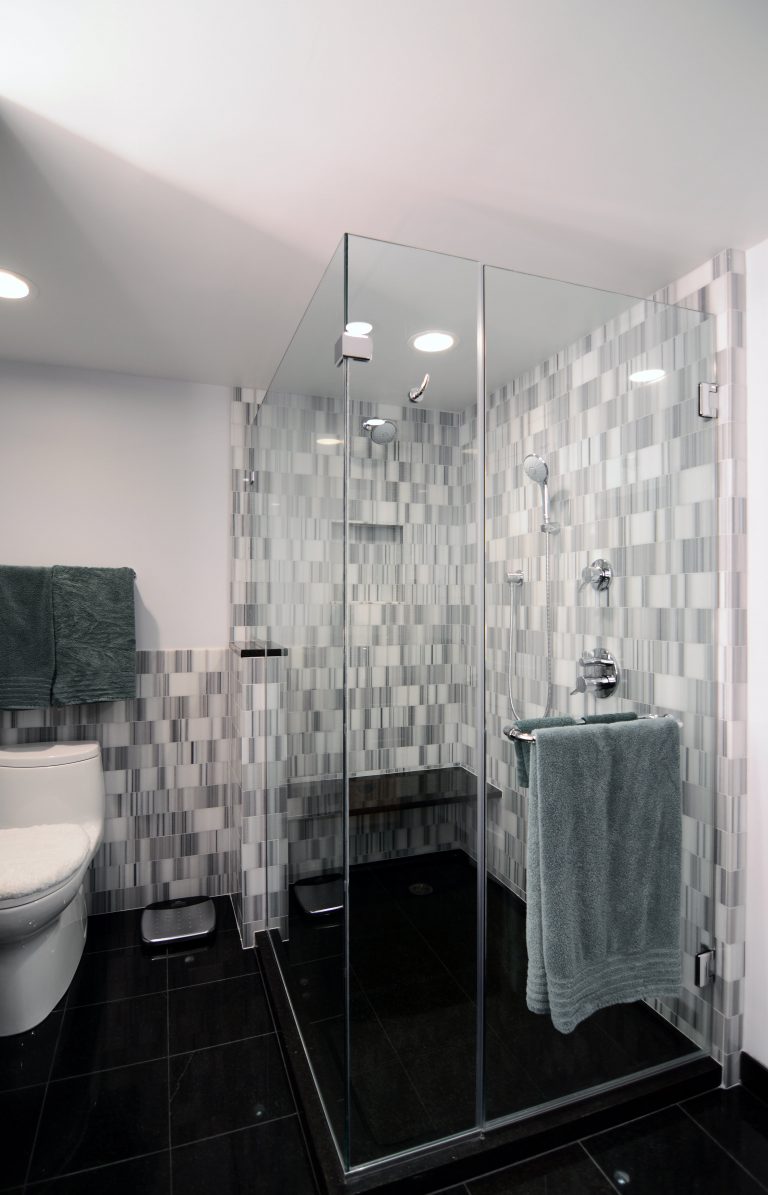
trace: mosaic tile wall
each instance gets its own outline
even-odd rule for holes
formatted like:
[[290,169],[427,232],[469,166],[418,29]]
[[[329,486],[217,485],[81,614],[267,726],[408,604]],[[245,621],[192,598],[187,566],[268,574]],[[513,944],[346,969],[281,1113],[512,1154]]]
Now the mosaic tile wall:
[[[450,765],[457,751],[466,668],[454,653],[457,591],[462,581],[456,548],[463,540],[461,415],[354,403],[352,469],[350,489],[350,593],[352,604],[349,734],[351,774],[362,774]],[[290,879],[340,867],[341,671],[343,512],[343,460],[340,445],[317,445],[320,438],[341,440],[344,423],[336,400],[273,393],[264,405],[246,394],[233,403],[233,460],[233,629],[236,639],[268,636],[289,650],[283,668],[287,793],[272,798],[287,805]],[[408,811],[398,819],[358,818],[351,845],[354,861],[388,858],[400,853],[454,847],[456,825],[438,808]],[[389,446],[374,445],[362,431],[363,419],[373,414],[397,420],[399,437]],[[302,780],[323,779],[323,810],[316,809],[317,785],[308,792]]]
[[[556,711],[580,714],[596,707],[595,700],[571,696],[580,651],[601,645],[614,652],[624,670],[620,696],[599,708],[673,713],[682,723],[684,791],[684,992],[664,1013],[704,1045],[711,1037],[732,1081],[740,1032],[743,920],[740,868],[743,857],[744,653],[743,594],[740,582],[744,527],[742,452],[743,391],[732,393],[743,367],[743,265],[737,255],[725,254],[657,297],[660,302],[684,301],[712,315],[642,304],[491,396],[488,419],[488,778],[502,788],[504,800],[488,807],[488,864],[495,875],[523,896],[525,889],[525,795],[516,786],[511,752],[500,732],[508,717],[507,680],[509,593],[505,578],[507,560],[526,573],[515,636],[515,696],[522,714],[541,713],[545,697],[544,565],[538,489],[521,475],[524,455],[535,451],[550,462],[554,518],[562,524],[561,534],[551,539]],[[693,954],[711,939],[707,927],[714,925],[719,963],[713,1010],[693,984]],[[609,597],[577,588],[582,567],[603,555],[617,571]],[[707,424],[697,414],[697,382],[716,378],[721,384],[721,420]],[[669,371],[662,384],[635,388],[627,382],[630,369],[659,365]],[[472,851],[475,822],[471,813],[461,831],[466,850]],[[472,764],[472,717],[464,729],[465,762]],[[718,591],[726,609],[714,615]]]
[[88,904],[92,914],[141,907],[151,901],[199,894],[216,895],[231,892],[237,883],[237,840],[228,788],[232,731],[228,702],[228,653],[225,649],[137,652],[137,699],[133,700],[23,711],[0,711],[0,744],[94,739],[101,744],[106,788],[105,837],[88,875]]

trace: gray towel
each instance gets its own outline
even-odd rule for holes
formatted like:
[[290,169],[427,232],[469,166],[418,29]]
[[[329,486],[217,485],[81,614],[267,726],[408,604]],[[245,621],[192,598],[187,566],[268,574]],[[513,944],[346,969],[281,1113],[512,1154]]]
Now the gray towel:
[[528,808],[527,944],[528,948],[527,1004],[531,1012],[550,1013],[556,1029],[568,1034],[591,1013],[608,1005],[677,993],[681,980],[680,919],[681,842],[680,750],[678,725],[672,718],[540,730],[534,750]]
[[614,713],[598,714],[585,716],[582,721],[587,724],[609,724],[619,722],[636,720],[638,716],[635,712],[612,712]]
[[[529,788],[530,759],[532,744],[515,740],[514,742],[517,772],[517,783],[519,788]],[[514,724],[516,728],[527,733],[547,727],[569,726],[574,724],[575,720],[572,716],[554,716],[545,718],[536,718],[520,720]]]
[[51,574],[50,568],[7,566],[0,566],[0,708],[9,709],[49,707],[54,671],[54,647]]
[[136,694],[134,587],[135,571],[129,568],[90,568],[58,565],[53,568],[53,605],[56,648],[56,666],[53,687],[53,705],[63,705],[134,698]]

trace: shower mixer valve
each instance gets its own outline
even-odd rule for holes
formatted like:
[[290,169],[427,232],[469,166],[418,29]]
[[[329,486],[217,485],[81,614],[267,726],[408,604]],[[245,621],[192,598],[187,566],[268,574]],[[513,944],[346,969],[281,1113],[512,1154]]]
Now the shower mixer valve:
[[611,653],[600,647],[592,651],[584,651],[578,662],[580,671],[572,695],[579,693],[590,693],[599,698],[603,699],[612,695],[618,686],[620,679],[620,673],[617,661]]
[[589,584],[597,592],[602,592],[608,589],[613,578],[613,568],[607,560],[598,558],[582,570],[579,592]]

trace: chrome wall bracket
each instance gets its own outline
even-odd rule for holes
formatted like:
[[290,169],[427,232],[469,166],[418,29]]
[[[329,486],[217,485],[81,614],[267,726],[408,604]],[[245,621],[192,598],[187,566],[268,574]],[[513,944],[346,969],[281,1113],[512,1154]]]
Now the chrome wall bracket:
[[335,364],[338,368],[344,360],[351,360],[365,362],[372,360],[372,340],[367,336],[354,335],[344,331],[335,344]]
[[718,417],[718,404],[717,397],[719,390],[719,386],[717,383],[705,382],[700,382],[698,388],[698,412],[700,417],[707,419],[713,419]]
[[697,987],[702,988],[714,983],[715,977],[715,951],[712,949],[704,949],[695,954],[695,971],[694,980]]

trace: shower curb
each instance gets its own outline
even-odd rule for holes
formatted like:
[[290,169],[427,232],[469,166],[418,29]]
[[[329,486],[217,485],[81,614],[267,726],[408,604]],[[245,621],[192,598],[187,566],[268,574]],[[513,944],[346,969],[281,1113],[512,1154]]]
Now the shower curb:
[[351,1195],[371,1191],[381,1195],[424,1195],[479,1178],[483,1175],[574,1142],[719,1087],[722,1081],[722,1068],[710,1058],[694,1058],[662,1072],[595,1095],[589,1095],[570,1103],[485,1132],[476,1131],[443,1145],[427,1147],[402,1158],[345,1175],[322,1106],[283,982],[271,936],[277,931],[264,931],[255,935],[256,953],[315,1170],[322,1183],[322,1195]]

